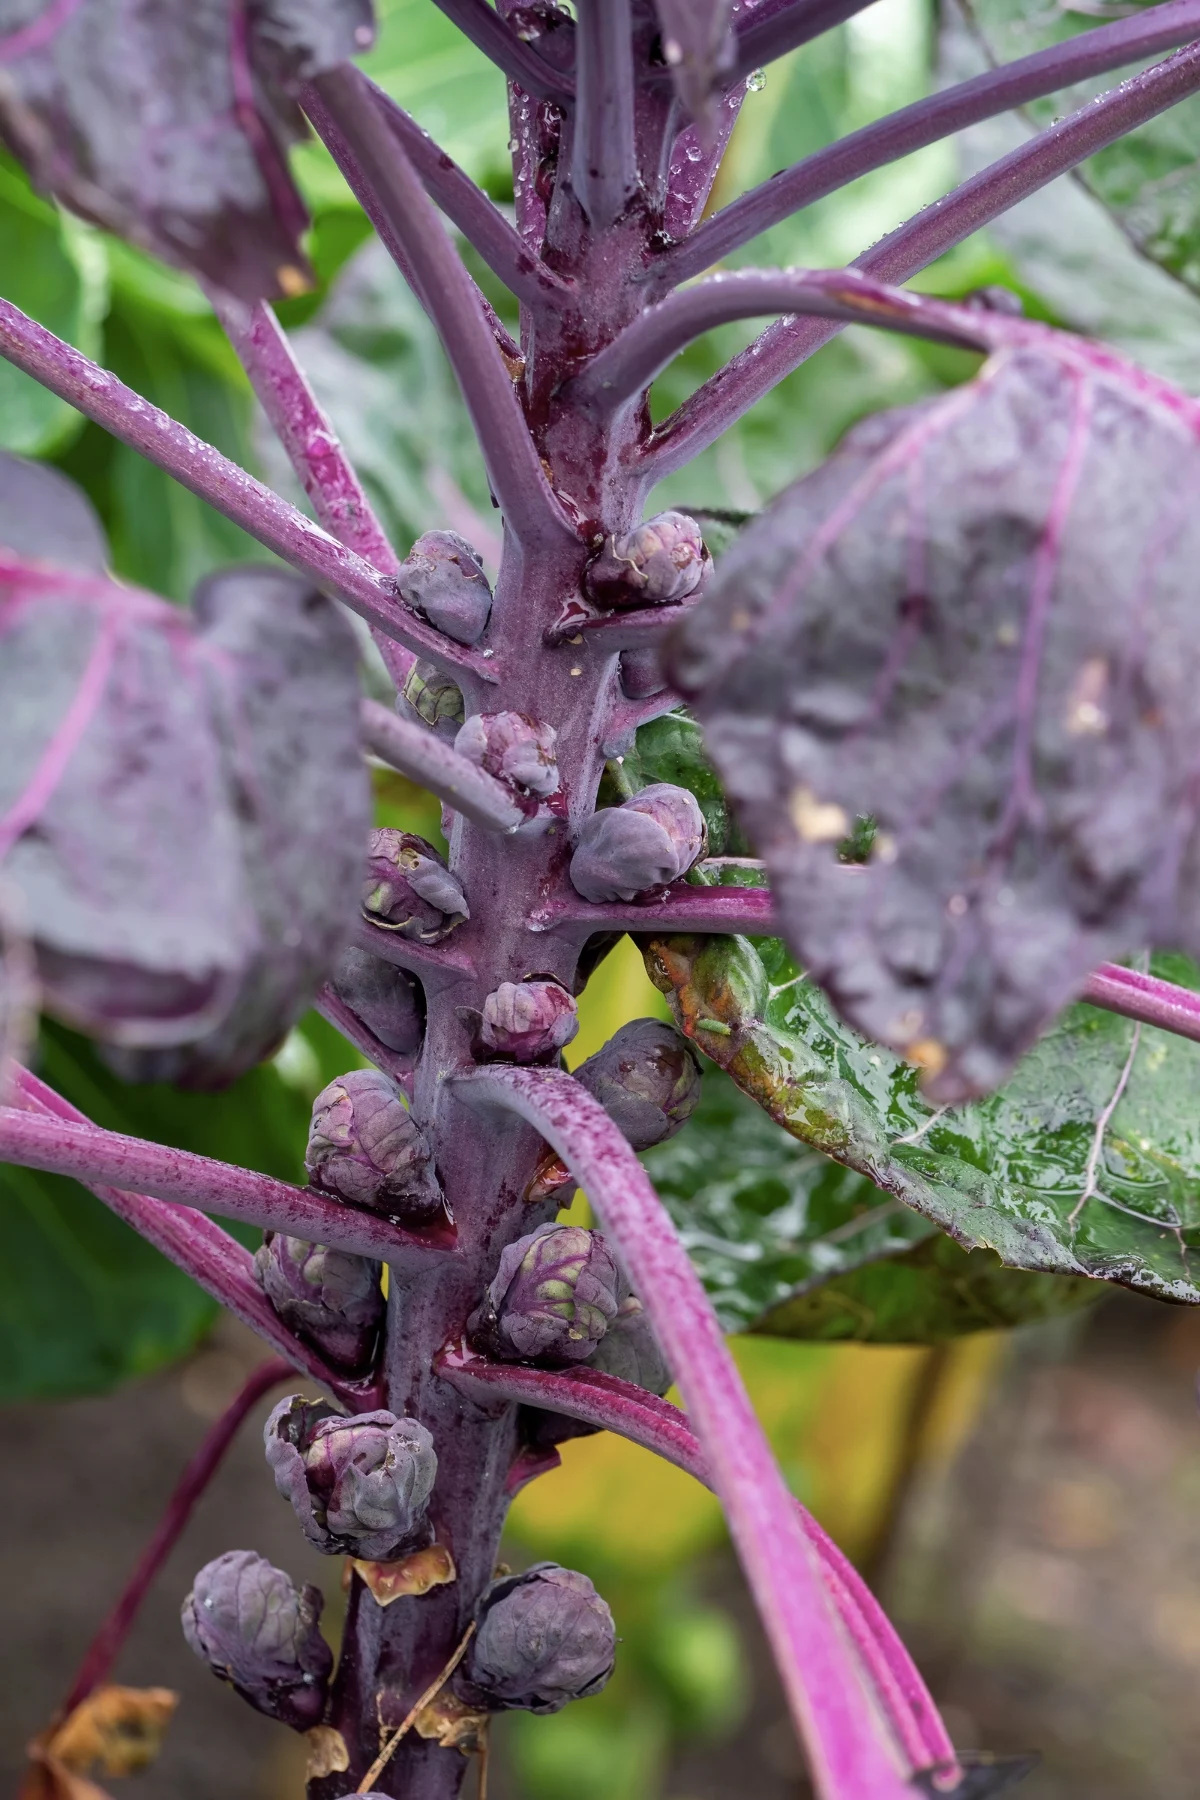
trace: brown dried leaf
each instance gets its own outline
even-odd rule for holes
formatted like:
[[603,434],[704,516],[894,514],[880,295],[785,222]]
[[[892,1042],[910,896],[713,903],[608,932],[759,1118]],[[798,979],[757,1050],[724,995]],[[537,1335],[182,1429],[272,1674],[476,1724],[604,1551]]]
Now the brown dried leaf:
[[397,1561],[387,1562],[352,1559],[350,1565],[361,1577],[380,1606],[384,1608],[403,1596],[419,1596],[438,1586],[452,1583],[456,1578],[456,1570],[452,1555],[446,1546],[436,1543]]
[[138,1689],[113,1685],[96,1688],[53,1733],[47,1745],[47,1755],[73,1774],[98,1773],[106,1777],[122,1777],[149,1766],[158,1756],[167,1727],[180,1699],[177,1693],[164,1688]]
[[484,1750],[486,1746],[489,1714],[472,1708],[450,1690],[444,1690],[421,1710],[414,1721],[414,1729],[422,1739],[435,1741],[447,1749],[457,1748],[465,1755]]
[[306,1771],[306,1781],[310,1782],[333,1774],[346,1772],[350,1766],[348,1748],[342,1735],[336,1728],[320,1725],[312,1728],[304,1734],[308,1748]]

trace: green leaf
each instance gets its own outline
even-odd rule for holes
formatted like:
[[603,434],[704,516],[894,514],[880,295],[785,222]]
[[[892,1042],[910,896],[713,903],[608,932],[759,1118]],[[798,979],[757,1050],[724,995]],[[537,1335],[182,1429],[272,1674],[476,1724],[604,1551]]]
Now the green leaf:
[[[0,152],[0,294],[61,337],[93,357],[98,352],[101,322],[108,303],[104,253],[94,233],[64,216],[33,192],[24,173],[14,161]],[[79,413],[8,362],[0,362],[0,447],[28,455],[45,455],[64,446],[84,427]]]
[[[1191,97],[1087,160],[1076,177],[1109,210],[1134,248],[1194,290],[1200,290],[1200,97]],[[1090,7],[1047,7],[1042,0],[964,0],[964,10],[991,58],[1004,62],[1073,38],[1103,18]],[[1126,71],[1075,86],[1060,94],[1030,103],[1025,114],[1041,129],[1114,86]]]
[[698,1109],[680,1136],[645,1153],[644,1161],[727,1328],[795,1338],[881,1342],[934,1342],[975,1330],[1023,1322],[1094,1298],[1095,1287],[1086,1281],[1004,1269],[989,1251],[965,1252],[923,1216],[881,1191],[867,1177],[836,1163],[782,1129],[720,1072],[709,1070]]
[[700,728],[682,709],[665,715],[638,729],[634,745],[620,760],[608,763],[598,803],[617,804],[652,784],[663,782],[688,789],[697,798],[708,829],[709,855],[745,854],[745,845],[735,825],[722,787],[705,753]]
[[[650,976],[667,996],[681,1029],[782,1127],[931,1221],[967,1249],[992,1249],[1009,1268],[1116,1282],[1174,1301],[1200,1304],[1200,1273],[1190,1259],[1200,1248],[1200,1045],[1082,1004],[1069,1008],[997,1093],[973,1105],[933,1112],[917,1091],[918,1070],[857,1036],[833,1012],[820,989],[805,980],[779,941],[727,937],[657,939],[646,950]],[[1200,971],[1180,957],[1159,957],[1151,964],[1157,974],[1200,988]]]
[[[150,1372],[188,1352],[209,1327],[218,1309],[206,1294],[76,1182],[0,1164],[0,1214],[3,1218],[5,1255],[0,1265],[0,1400],[57,1398],[106,1390],[123,1380]],[[219,1095],[189,1094],[163,1085],[129,1086],[110,1073],[88,1041],[48,1021],[39,1042],[38,1072],[100,1125],[261,1170],[286,1180],[300,1180],[311,1100],[322,1085],[360,1060],[334,1030],[311,1014],[278,1055]],[[235,1225],[234,1233],[252,1245],[259,1234]]]

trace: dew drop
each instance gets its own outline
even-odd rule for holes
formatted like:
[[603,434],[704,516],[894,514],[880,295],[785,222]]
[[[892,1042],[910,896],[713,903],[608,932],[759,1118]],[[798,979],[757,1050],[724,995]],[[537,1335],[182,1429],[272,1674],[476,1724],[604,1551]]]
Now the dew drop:
[[746,79],[746,87],[749,92],[761,92],[767,84],[767,77],[765,69],[758,68],[750,72]]
[[507,146],[510,153],[514,154],[519,150],[520,146],[517,136],[515,134],[509,138]]

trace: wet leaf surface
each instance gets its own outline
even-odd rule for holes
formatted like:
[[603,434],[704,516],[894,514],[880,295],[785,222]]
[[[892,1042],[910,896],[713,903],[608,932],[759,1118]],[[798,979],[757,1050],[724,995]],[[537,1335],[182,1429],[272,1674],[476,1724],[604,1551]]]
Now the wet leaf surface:
[[[732,1150],[728,1164],[717,1145],[689,1150],[689,1133],[647,1157],[652,1173],[681,1204],[676,1216],[692,1230],[696,1219],[681,1202],[701,1192],[706,1167],[721,1170],[704,1196],[697,1256],[721,1256],[722,1234],[746,1249],[728,1253],[717,1267],[726,1313],[748,1323],[785,1298],[769,1286],[795,1219],[816,1219],[825,1232],[857,1219],[842,1242],[907,1257],[907,1268],[947,1276],[946,1316],[967,1319],[976,1307],[1004,1316],[993,1262],[969,1262],[958,1276],[950,1252],[933,1254],[908,1213],[887,1208],[887,1196],[949,1233],[965,1250],[992,1249],[1007,1268],[1112,1281],[1179,1302],[1200,1303],[1194,1252],[1200,1245],[1200,1124],[1193,1099],[1200,1085],[1200,1046],[1081,1004],[1068,1010],[995,1095],[969,1106],[935,1109],[921,1097],[912,1065],[861,1039],[837,1017],[820,988],[803,978],[781,942],[728,937],[657,940],[647,948],[647,968],[668,998],[681,1029],[789,1134],[843,1167],[804,1176],[802,1159],[766,1155],[788,1174],[762,1189],[775,1206],[754,1200],[758,1151]],[[881,1279],[864,1266],[850,1291],[853,1301],[885,1319],[889,1302]],[[1200,987],[1200,971],[1180,957],[1155,957],[1155,973]],[[784,1265],[794,1291],[811,1286],[811,1265]],[[874,1184],[873,1208],[864,1209],[865,1191],[846,1186],[849,1170]],[[827,1325],[815,1303],[791,1314],[826,1333]],[[729,1143],[758,1128],[732,1114]],[[788,1215],[789,1191],[803,1189],[803,1208]],[[841,1214],[819,1211],[840,1196]],[[1073,1290],[1060,1296],[1068,1304],[1086,1295]]]
[[[1200,656],[1191,620],[1196,531],[1178,485],[1197,457],[1192,401],[1082,341],[1005,321],[1008,343],[975,381],[941,400],[864,421],[822,468],[790,489],[738,538],[667,660],[705,728],[705,742],[749,838],[768,864],[790,943],[855,1027],[920,1063],[931,1098],[953,1104],[994,1087],[1100,962],[1151,944],[1195,949],[1200,890],[1193,768]],[[869,862],[848,867],[838,853],[860,815],[878,821]]]
[[373,37],[371,0],[269,0],[249,11],[229,0],[199,0],[131,9],[120,0],[95,0],[48,10],[42,0],[0,0],[0,45],[7,76],[0,98],[0,138],[31,170],[38,185],[79,214],[248,299],[297,291],[306,278],[300,239],[308,220],[287,168],[286,149],[305,132],[292,95],[304,79],[368,47]]

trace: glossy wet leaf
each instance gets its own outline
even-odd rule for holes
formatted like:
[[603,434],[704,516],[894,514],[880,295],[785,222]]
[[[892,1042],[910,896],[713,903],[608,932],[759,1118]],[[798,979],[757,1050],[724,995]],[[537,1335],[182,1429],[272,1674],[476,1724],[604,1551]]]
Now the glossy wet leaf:
[[[47,1002],[73,1022],[126,1049],[173,1053],[154,1073],[184,1075],[183,1045],[190,1079],[230,1079],[276,1046],[330,966],[345,934],[370,803],[356,735],[357,660],[352,636],[331,603],[290,573],[269,569],[228,572],[201,589],[194,616],[95,573],[63,569],[0,548],[0,846],[5,878],[34,946]],[[55,472],[17,465],[30,513],[43,490],[52,511],[62,480]]]
[[878,1189],[867,1177],[834,1162],[793,1137],[722,1074],[709,1070],[700,1106],[680,1136],[645,1153],[647,1169],[675,1222],[728,1330],[752,1330],[781,1337],[878,1342],[933,1342],[974,1330],[1014,1324],[1077,1304],[1091,1284],[1003,1268],[989,1251],[966,1252],[922,1216]]
[[[1009,340],[976,380],[941,400],[864,421],[822,468],[790,489],[738,539],[668,657],[676,685],[693,701],[709,751],[750,840],[768,863],[790,943],[856,1028],[920,1062],[931,1098],[954,1103],[995,1086],[1100,962],[1150,944],[1196,949],[1200,888],[1191,751],[1200,719],[1200,647],[1191,618],[1199,532],[1179,486],[1199,463],[1192,401],[1082,341],[1007,320],[994,329]],[[878,821],[870,862],[848,867],[838,854],[858,815]]]
[[[981,1101],[954,1109],[931,1107],[918,1090],[916,1069],[900,1058],[863,1040],[837,1017],[821,989],[803,977],[780,940],[679,937],[649,944],[646,964],[685,1033],[776,1121],[800,1141],[868,1179],[881,1191],[931,1221],[968,1249],[992,1249],[1009,1268],[1112,1281],[1172,1300],[1200,1304],[1200,1113],[1200,1045],[1084,1005],[1072,1006],[1019,1065],[1004,1088]],[[1155,957],[1154,973],[1199,988],[1200,971],[1180,957]]]
[[367,47],[373,39],[371,0],[267,0],[249,12],[229,0],[179,0],[131,9],[120,0],[95,0],[48,10],[43,0],[0,0],[0,57],[6,68],[0,95],[0,137],[31,171],[37,185],[83,216],[249,299],[294,291],[305,279],[300,237],[308,221],[287,169],[286,150],[304,131],[293,96],[302,81]]
[[[1110,211],[1135,248],[1192,288],[1200,290],[1200,98],[1191,97],[1084,162],[1075,177]],[[963,11],[991,57],[1003,63],[1067,40],[1117,14],[1112,9],[1044,4],[1042,0],[963,0]],[[1125,70],[1028,104],[1026,115],[1042,129],[1115,85]]]

